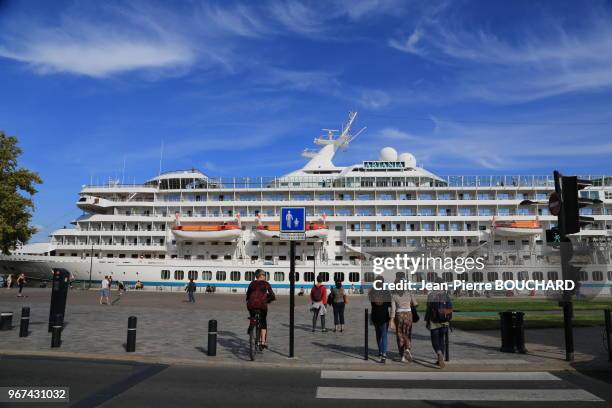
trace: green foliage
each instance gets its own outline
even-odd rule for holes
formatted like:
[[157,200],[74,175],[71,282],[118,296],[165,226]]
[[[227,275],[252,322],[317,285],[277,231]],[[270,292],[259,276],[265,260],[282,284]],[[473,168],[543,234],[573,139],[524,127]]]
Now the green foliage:
[[19,166],[18,159],[22,152],[17,143],[17,138],[7,135],[0,130],[0,252],[7,254],[15,247],[18,242],[27,242],[36,230],[29,225],[34,207],[31,197],[37,192],[35,185],[43,182],[37,174]]

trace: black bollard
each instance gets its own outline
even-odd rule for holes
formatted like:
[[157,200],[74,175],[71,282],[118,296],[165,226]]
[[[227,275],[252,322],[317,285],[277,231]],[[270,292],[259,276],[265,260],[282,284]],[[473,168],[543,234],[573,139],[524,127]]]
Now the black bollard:
[[604,311],[605,321],[606,335],[608,354],[609,361],[612,361],[612,324],[611,309],[607,309],[605,310]]
[[135,352],[136,339],[136,335],[137,319],[135,316],[129,316],[128,321],[127,337],[126,350],[128,352]]
[[368,360],[369,358],[368,334],[369,332],[369,321],[368,310],[367,308],[365,309],[364,318],[364,360]]
[[449,343],[449,338],[450,324],[449,326],[445,332],[445,361],[449,362],[450,358],[449,354],[450,350]]
[[500,317],[501,341],[501,346],[500,351],[503,352],[514,353],[515,351],[514,332],[513,327],[514,311],[505,311],[499,313]]
[[63,319],[63,315],[60,314],[56,314],[55,317],[51,332],[52,336],[51,343],[51,348],[59,348],[61,345],[61,338]]
[[29,326],[30,312],[30,308],[28,307],[23,307],[22,310],[21,314],[20,329],[19,337],[27,337],[29,333]]
[[0,331],[4,331],[13,329],[12,328],[12,324],[13,312],[1,312],[0,315]]
[[525,342],[524,319],[524,312],[516,312],[514,322],[515,324],[513,328],[514,336],[515,343],[517,351],[522,354],[526,354],[528,352],[525,346]]
[[207,356],[216,356],[217,334],[217,320],[209,320],[208,325],[208,339]]

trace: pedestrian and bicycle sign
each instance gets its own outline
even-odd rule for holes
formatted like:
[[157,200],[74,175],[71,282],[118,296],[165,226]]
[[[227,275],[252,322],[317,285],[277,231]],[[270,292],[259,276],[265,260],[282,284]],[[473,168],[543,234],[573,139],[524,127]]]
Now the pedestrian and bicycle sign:
[[305,215],[305,207],[281,207],[280,224],[280,240],[305,240],[305,226],[306,222]]

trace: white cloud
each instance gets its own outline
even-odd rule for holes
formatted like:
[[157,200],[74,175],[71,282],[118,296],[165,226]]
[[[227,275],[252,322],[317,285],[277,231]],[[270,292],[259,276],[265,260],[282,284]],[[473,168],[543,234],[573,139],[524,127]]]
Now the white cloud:
[[389,45],[393,48],[409,53],[420,54],[421,50],[417,49],[417,44],[422,38],[424,33],[421,28],[418,28],[413,31],[414,32],[404,40],[393,39],[389,40]]
[[400,130],[396,128],[385,128],[378,132],[378,137],[389,140],[420,140],[419,137],[408,132]]

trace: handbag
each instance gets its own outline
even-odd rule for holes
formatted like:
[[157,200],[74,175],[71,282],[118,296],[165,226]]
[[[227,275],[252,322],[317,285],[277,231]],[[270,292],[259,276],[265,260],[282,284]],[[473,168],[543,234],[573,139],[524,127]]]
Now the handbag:
[[420,319],[420,316],[418,315],[416,307],[413,305],[411,305],[412,321],[413,323],[417,323]]

